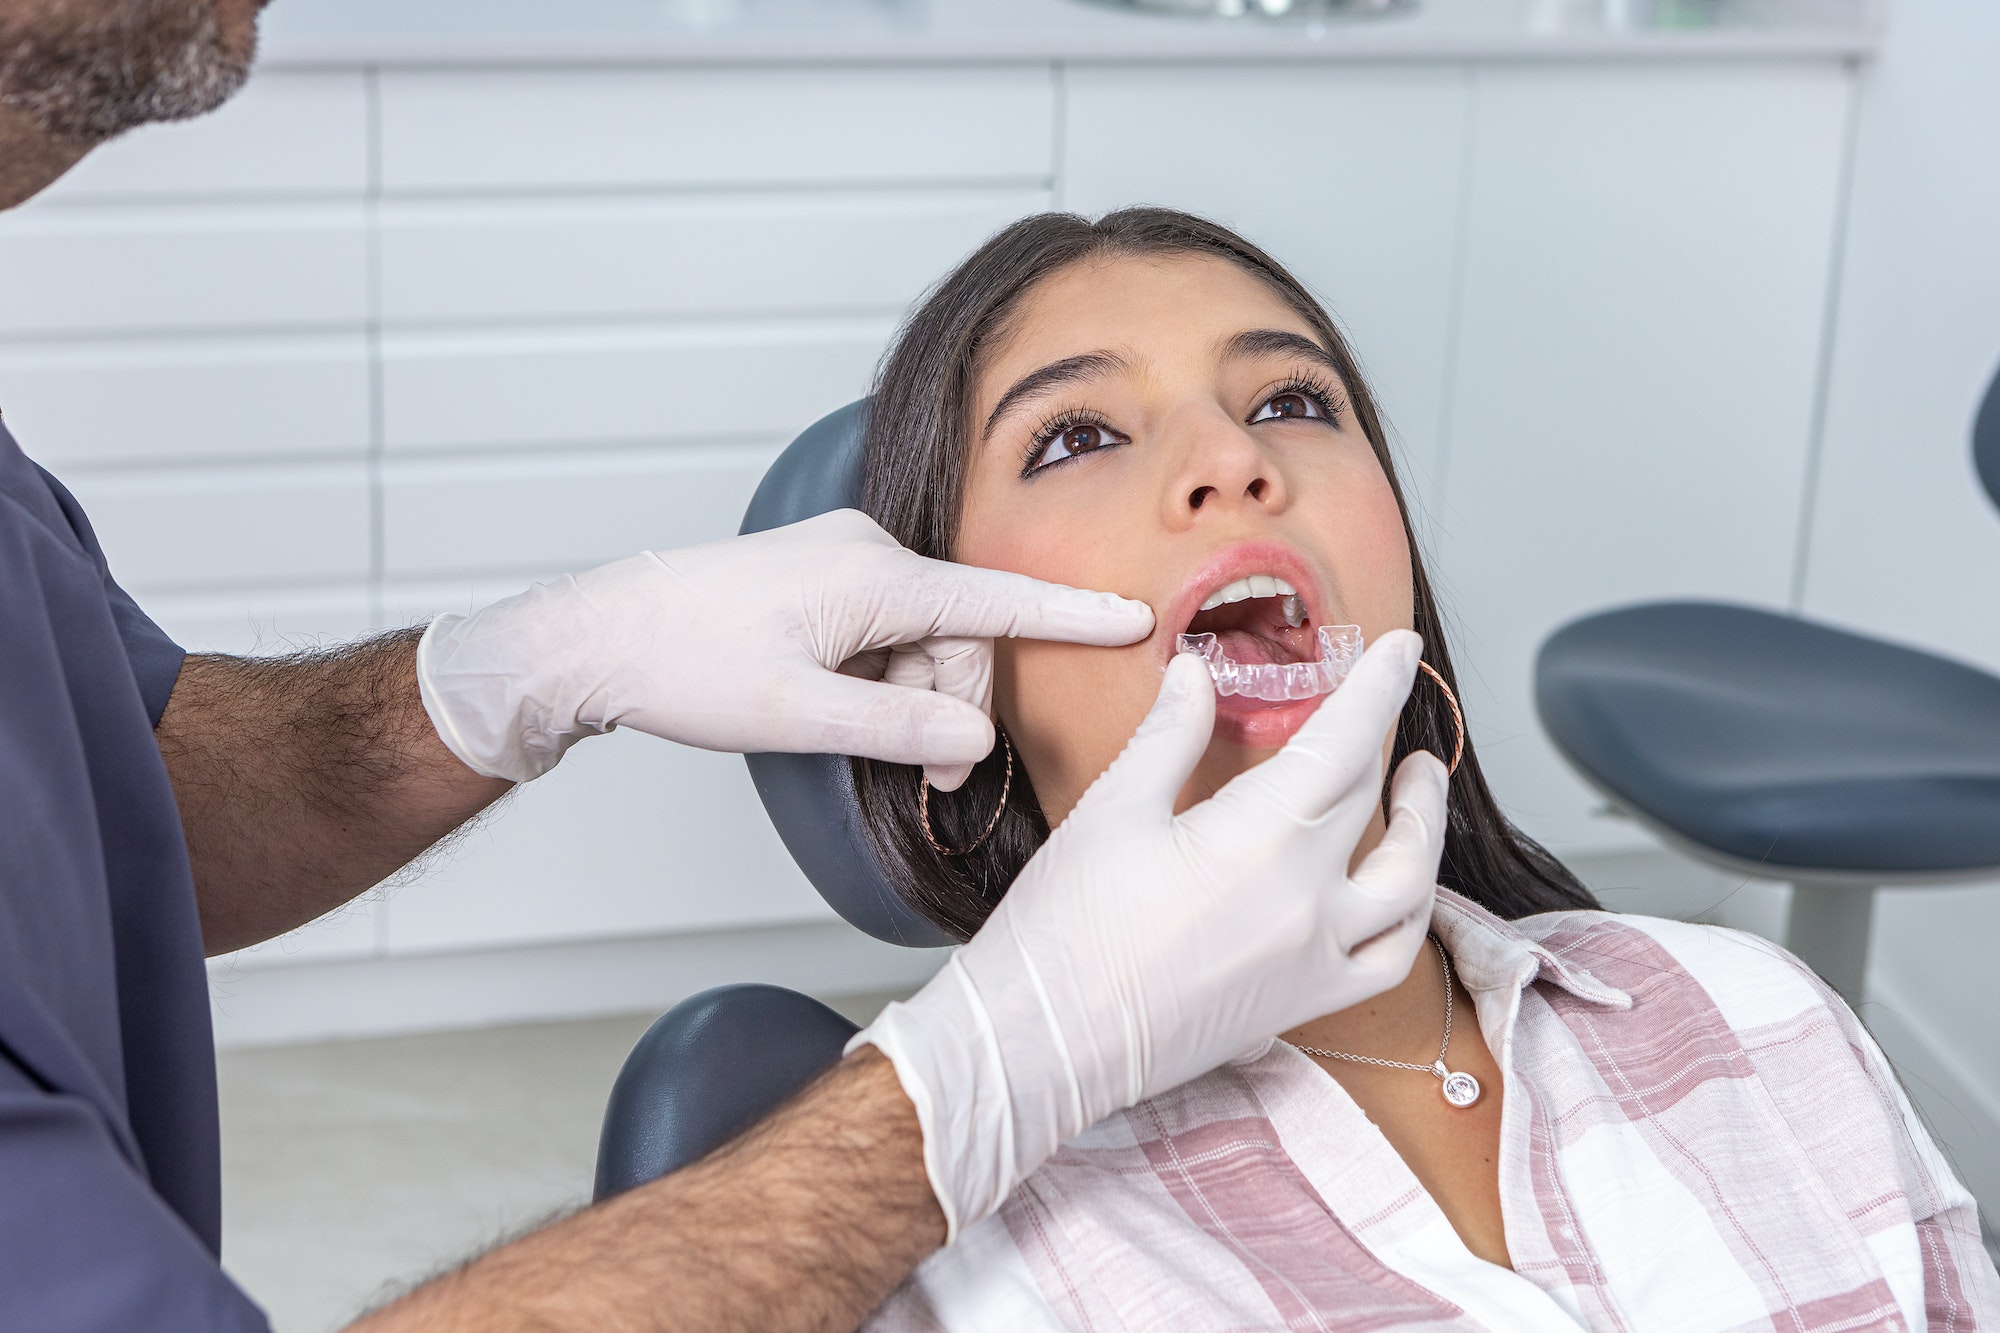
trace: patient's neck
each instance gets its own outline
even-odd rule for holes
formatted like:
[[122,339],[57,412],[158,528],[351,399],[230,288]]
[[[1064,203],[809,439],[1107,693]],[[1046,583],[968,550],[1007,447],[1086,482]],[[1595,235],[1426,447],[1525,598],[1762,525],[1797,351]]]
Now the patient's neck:
[[[1426,938],[1407,975],[1398,984],[1374,998],[1308,1022],[1280,1035],[1293,1044],[1427,1066],[1438,1057],[1444,1028],[1445,984],[1437,948]],[[1454,1015],[1454,1028],[1462,1015]]]
[[[1444,1028],[1445,984],[1437,947],[1427,939],[1419,950],[1408,973],[1397,985],[1369,1000],[1311,1021],[1280,1035],[1292,1044],[1429,1066],[1437,1058]],[[1379,809],[1356,849],[1353,864],[1357,865],[1378,845],[1386,832],[1386,819]]]

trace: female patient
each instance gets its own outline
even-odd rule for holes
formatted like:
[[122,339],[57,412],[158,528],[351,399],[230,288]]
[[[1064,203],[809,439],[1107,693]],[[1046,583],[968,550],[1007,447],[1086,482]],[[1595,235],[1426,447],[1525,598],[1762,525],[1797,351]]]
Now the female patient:
[[[1980,1244],[1974,1206],[1918,1124],[1878,1049],[1838,999],[1782,950],[1730,931],[1603,914],[1571,874],[1500,815],[1468,743],[1457,764],[1431,941],[1401,984],[1372,1001],[1310,1022],[1225,1067],[1098,1124],[1046,1162],[993,1217],[927,1262],[874,1316],[871,1327],[964,1329],[1483,1328],[1976,1328],[2000,1318],[2000,1282]],[[1148,208],[1104,217],[1035,216],[1000,233],[931,294],[884,363],[866,437],[866,506],[891,533],[918,552],[1145,599],[1158,615],[1151,641],[1116,651],[1004,640],[993,690],[1002,743],[957,792],[924,791],[916,770],[861,762],[856,783],[878,855],[906,899],[944,927],[967,936],[1135,728],[1183,631],[1212,634],[1223,661],[1267,668],[1316,660],[1321,626],[1419,630],[1429,666],[1388,745],[1450,757],[1462,743],[1440,615],[1416,551],[1374,402],[1340,334],[1315,300],[1273,260],[1218,225]],[[1320,700],[1221,696],[1213,740],[1181,803],[1196,802],[1282,745]]]

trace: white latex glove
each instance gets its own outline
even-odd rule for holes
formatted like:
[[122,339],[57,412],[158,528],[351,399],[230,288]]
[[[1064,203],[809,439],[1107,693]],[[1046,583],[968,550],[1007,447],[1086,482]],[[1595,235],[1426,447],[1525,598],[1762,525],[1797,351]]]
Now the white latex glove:
[[875,1044],[893,1063],[923,1127],[926,1166],[951,1237],[987,1216],[1058,1146],[1105,1116],[1202,1074],[1288,1028],[1379,994],[1407,976],[1427,932],[1446,819],[1447,775],[1436,756],[1413,754],[1397,769],[1386,838],[1349,874],[1353,854],[1381,801],[1384,742],[1410,691],[1422,643],[1411,631],[1384,634],[1281,752],[1177,817],[1172,806],[1211,739],[1215,696],[1203,663],[1182,654],[1169,665],[1157,703],[1125,749],[1031,861],[981,930],[909,1001],[892,1005],[849,1045]]
[[1053,585],[1010,573],[930,560],[909,552],[858,510],[839,510],[794,525],[680,550],[646,553],[532,588],[469,615],[440,615],[418,645],[417,670],[423,701],[441,739],[460,760],[484,775],[525,782],[549,770],[575,740],[622,726],[712,750],[850,754],[926,766],[935,786],[952,790],[995,742],[989,706],[993,636],[1020,636],[1109,646],[1134,642],[1152,631],[1152,612],[1143,602]]

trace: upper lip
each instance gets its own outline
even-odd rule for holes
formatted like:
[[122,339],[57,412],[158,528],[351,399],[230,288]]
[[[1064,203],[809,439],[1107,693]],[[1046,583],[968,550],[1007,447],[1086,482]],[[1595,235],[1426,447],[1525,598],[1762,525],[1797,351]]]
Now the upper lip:
[[1287,543],[1271,538],[1230,543],[1212,552],[1192,574],[1156,622],[1166,633],[1164,646],[1168,655],[1177,650],[1178,636],[1185,632],[1207,596],[1239,578],[1254,574],[1271,574],[1290,583],[1305,604],[1309,625],[1317,626],[1327,623],[1322,614],[1321,581],[1303,555]]

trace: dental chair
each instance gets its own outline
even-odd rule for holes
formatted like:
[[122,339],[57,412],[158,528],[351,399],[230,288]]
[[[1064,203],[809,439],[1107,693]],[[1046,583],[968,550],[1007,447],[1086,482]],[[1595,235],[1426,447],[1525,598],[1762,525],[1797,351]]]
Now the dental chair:
[[[685,1000],[657,1020],[634,1047],[613,1086],[601,1135],[594,1194],[600,1200],[691,1163],[765,1116],[837,1060],[857,1026],[818,1001],[779,986],[742,984],[717,987]],[[764,754],[747,756],[755,788],[788,850],[821,895],[847,922],[880,939],[909,947],[938,947],[955,941],[904,904],[887,886],[861,830],[848,758],[828,755]],[[858,507],[863,401],[836,411],[804,431],[772,465],[751,501],[740,531],[758,532],[843,507]]]
[[[1590,615],[1556,630],[1537,655],[1536,700],[1543,725],[1559,751],[1611,803],[1695,858],[1734,873],[1793,884],[1786,944],[1857,1008],[1862,1002],[1876,887],[1933,883],[2000,877],[2000,677],[1950,660],[1793,616],[1720,603],[1676,602],[1633,606]],[[1996,373],[1975,420],[1974,467],[1990,499],[2000,505],[2000,373]],[[1974,584],[1989,588],[1997,571],[1983,571]]]

